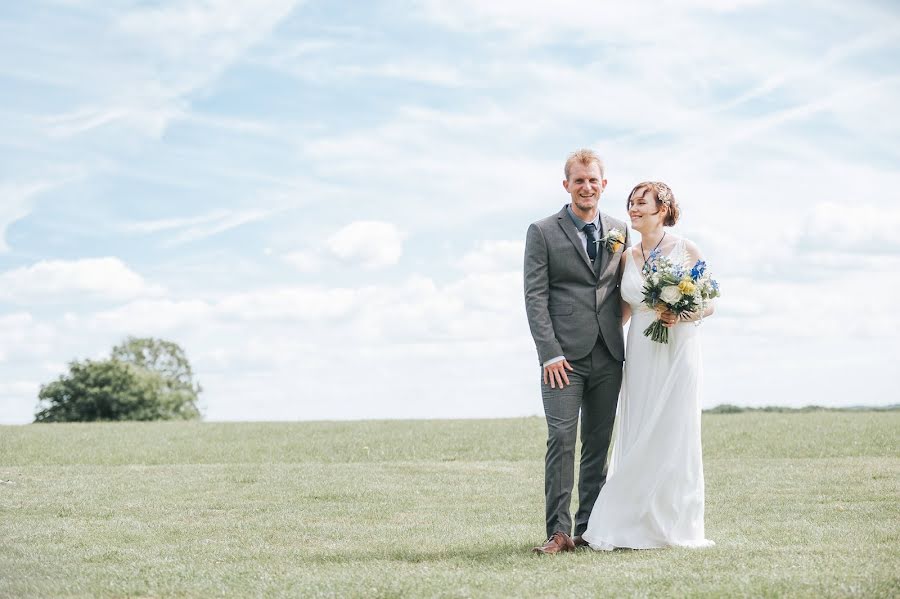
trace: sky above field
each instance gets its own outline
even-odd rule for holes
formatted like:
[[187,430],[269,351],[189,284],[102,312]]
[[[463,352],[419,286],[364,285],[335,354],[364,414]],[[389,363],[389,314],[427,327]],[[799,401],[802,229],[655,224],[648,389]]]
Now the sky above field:
[[162,337],[183,346],[203,387],[202,405],[209,420],[501,417],[542,414],[537,359],[523,310],[522,255],[527,224],[558,211],[568,198],[561,185],[564,157],[578,147],[593,147],[606,159],[608,184],[600,209],[625,220],[625,195],[638,180],[667,181],[681,203],[683,217],[674,232],[698,242],[724,291],[716,316],[702,324],[705,353],[704,405],[880,405],[897,402],[900,246],[900,9],[895,2],[700,0],[636,3],[575,1],[389,0],[374,2],[267,0],[175,0],[167,2],[46,1],[2,3],[0,18],[0,423],[30,422],[40,386],[64,374],[71,359],[102,358],[127,335]]

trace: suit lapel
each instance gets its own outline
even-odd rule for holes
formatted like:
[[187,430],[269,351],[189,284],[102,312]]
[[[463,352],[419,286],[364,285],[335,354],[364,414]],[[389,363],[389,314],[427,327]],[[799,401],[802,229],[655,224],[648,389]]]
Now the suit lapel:
[[577,233],[575,225],[564,208],[558,216],[558,223],[575,248],[577,253],[581,256],[588,268],[594,271],[594,266],[591,262]]
[[[598,254],[596,262],[599,262],[596,272],[599,278],[604,273],[609,263],[610,258],[610,254],[604,244],[600,243],[598,246]],[[610,229],[610,225],[605,214],[600,213],[601,230],[599,233],[603,236],[608,235]]]

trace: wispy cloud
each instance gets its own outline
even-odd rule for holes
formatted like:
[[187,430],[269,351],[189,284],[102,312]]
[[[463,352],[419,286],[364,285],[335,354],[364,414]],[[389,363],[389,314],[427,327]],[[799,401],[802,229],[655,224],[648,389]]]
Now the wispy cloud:
[[120,224],[118,228],[124,232],[144,234],[171,233],[162,243],[163,247],[173,247],[207,238],[253,222],[258,222],[270,217],[276,210],[270,210],[226,211],[219,211],[199,216],[152,220]]
[[78,169],[56,167],[51,170],[57,176],[51,176],[43,179],[18,182],[0,182],[0,254],[10,251],[6,239],[6,233],[9,226],[30,214],[37,199],[40,195],[59,187],[77,180],[84,175]]
[[9,250],[5,237],[7,227],[28,214],[34,197],[52,186],[48,183],[31,183],[22,185],[0,184],[0,252],[5,252]]
[[458,87],[466,84],[463,76],[459,70],[451,65],[441,64],[431,64],[423,62],[405,62],[403,63],[391,63],[366,67],[356,66],[347,66],[337,70],[337,76],[365,77],[376,77],[409,81],[451,87]]
[[[51,19],[51,26],[63,30],[68,27],[84,38],[76,51],[54,46],[46,39],[40,49],[58,63],[63,60],[68,67],[64,70],[51,65],[34,75],[54,86],[78,91],[74,109],[48,114],[42,122],[50,136],[72,136],[105,126],[124,125],[126,132],[135,130],[152,138],[159,138],[173,120],[182,116],[189,108],[192,94],[211,84],[249,49],[269,34],[303,0],[265,0],[252,5],[234,0],[180,0],[160,6],[139,5],[120,11],[102,9],[99,5],[85,4],[67,18]],[[91,53],[82,49],[92,42],[92,37],[119,48],[118,54]],[[40,23],[26,23],[22,26],[31,26],[35,35],[40,32]],[[13,65],[9,68],[22,77],[30,76]]]
[[42,119],[47,133],[50,137],[67,137],[87,132],[108,125],[122,125],[128,128],[132,128],[150,137],[159,138],[171,120],[184,114],[186,109],[184,102],[174,98],[164,98],[156,104],[143,102],[120,106],[107,106],[100,108],[83,108],[71,113],[53,115]]

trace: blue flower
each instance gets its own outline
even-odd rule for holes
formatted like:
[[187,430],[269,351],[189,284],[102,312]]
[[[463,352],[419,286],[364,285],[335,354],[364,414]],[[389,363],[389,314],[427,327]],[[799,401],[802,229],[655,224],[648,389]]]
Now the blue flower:
[[717,281],[715,280],[711,280],[711,284],[714,290],[717,292],[719,291],[719,285]]
[[706,267],[705,261],[698,260],[694,267],[692,268],[691,273],[691,279],[696,280],[704,274]]

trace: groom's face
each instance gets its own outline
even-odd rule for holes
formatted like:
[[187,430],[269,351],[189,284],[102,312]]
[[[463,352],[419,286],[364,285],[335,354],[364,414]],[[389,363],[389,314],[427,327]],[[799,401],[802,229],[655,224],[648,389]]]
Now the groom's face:
[[600,196],[606,184],[606,180],[602,179],[598,163],[592,162],[588,165],[577,163],[572,166],[568,179],[564,181],[564,187],[571,195],[573,207],[577,207],[582,213],[593,212],[597,208]]

